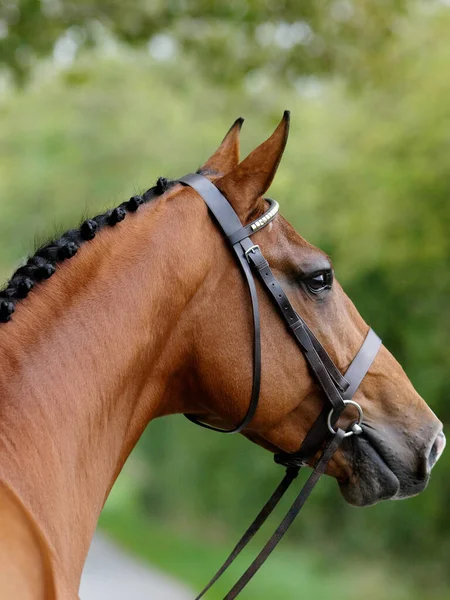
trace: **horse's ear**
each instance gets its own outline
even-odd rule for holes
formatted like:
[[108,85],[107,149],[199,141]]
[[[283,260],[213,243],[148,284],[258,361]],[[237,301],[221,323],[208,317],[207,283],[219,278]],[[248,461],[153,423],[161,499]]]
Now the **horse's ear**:
[[290,115],[289,111],[285,111],[282,120],[271,136],[253,151],[235,168],[215,183],[232,205],[243,223],[248,222],[251,217],[264,210],[264,204],[261,197],[269,188],[275,175],[286,145],[289,131]]
[[200,169],[198,172],[213,175],[222,176],[228,173],[238,165],[240,157],[240,132],[244,119],[239,117],[231,127],[225,136],[220,146],[216,151]]

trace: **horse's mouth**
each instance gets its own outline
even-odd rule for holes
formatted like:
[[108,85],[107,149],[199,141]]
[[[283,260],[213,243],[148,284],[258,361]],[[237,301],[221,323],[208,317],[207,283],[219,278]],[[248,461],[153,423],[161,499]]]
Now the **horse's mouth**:
[[347,502],[355,506],[369,506],[382,500],[407,498],[416,495],[426,488],[429,478],[429,473],[422,473],[419,477],[411,474],[407,465],[393,452],[388,450],[386,446],[381,442],[379,437],[368,429],[364,427],[364,434],[355,440],[351,452],[352,456],[351,460],[353,465],[352,474],[346,481],[339,483],[341,492]]
[[346,501],[355,506],[367,506],[386,499],[390,499],[396,496],[400,489],[400,483],[398,478],[382,457],[366,439],[361,437],[354,446],[353,455],[353,465],[352,474],[348,480],[339,483],[340,490]]
[[[387,436],[385,431],[383,436],[374,428],[366,424],[363,428],[363,435],[353,436],[343,443],[341,450],[350,469],[350,475],[343,479],[337,478],[341,493],[347,502],[358,507],[373,505],[382,500],[407,498],[418,494],[424,490],[428,483],[430,476],[430,472],[414,452],[408,452],[404,441],[392,439],[393,434]],[[279,448],[253,432],[244,432],[245,436],[253,442],[274,453],[280,452]],[[445,443],[436,451],[440,457]]]

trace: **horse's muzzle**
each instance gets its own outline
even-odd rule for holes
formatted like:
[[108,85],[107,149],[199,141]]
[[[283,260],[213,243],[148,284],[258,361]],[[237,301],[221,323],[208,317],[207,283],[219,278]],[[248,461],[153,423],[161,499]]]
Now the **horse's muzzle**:
[[363,435],[353,440],[344,451],[347,458],[353,465],[352,474],[347,481],[340,483],[341,492],[348,502],[356,506],[365,506],[373,504],[385,499],[402,499],[417,495],[425,489],[429,481],[431,470],[441,456],[446,444],[446,439],[442,429],[427,436],[428,440],[416,439],[412,436],[404,437],[384,427],[381,432],[374,428],[365,426]]

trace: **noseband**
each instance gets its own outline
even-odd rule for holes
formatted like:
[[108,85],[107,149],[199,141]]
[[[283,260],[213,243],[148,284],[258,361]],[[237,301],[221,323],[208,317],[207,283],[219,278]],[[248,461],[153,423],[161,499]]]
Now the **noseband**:
[[[259,277],[260,281],[271,297],[304,356],[325,397],[325,406],[304,439],[298,451],[290,454],[281,452],[275,455],[275,462],[287,467],[286,475],[218,572],[196,598],[200,599],[223,573],[262,526],[303,466],[325,445],[312,473],[281,523],[261,552],[223,600],[231,600],[237,596],[271,553],[294,520],[340,444],[344,438],[362,433],[363,412],[361,408],[352,398],[370,367],[381,346],[381,339],[370,329],[361,347],[343,376],[302,318],[295,310],[273,273],[259,246],[253,243],[250,236],[265,227],[278,213],[278,203],[273,200],[268,200],[270,206],[263,216],[247,226],[243,226],[228,200],[211,181],[199,174],[189,174],[178,181],[194,189],[204,200],[232,248],[246,279],[251,299],[253,319],[253,381],[249,408],[242,422],[233,429],[223,430],[199,421],[194,415],[185,415],[189,420],[205,428],[228,434],[241,432],[249,425],[257,409],[260,391],[261,373],[261,350],[260,317],[256,287],[253,272]],[[348,405],[353,406],[358,412],[358,419],[345,431],[335,425]]]

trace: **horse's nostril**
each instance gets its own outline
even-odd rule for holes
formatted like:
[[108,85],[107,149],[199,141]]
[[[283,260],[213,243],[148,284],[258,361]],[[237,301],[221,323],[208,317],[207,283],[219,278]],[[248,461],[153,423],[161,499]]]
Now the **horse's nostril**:
[[446,438],[442,430],[436,438],[431,448],[428,458],[428,468],[431,470],[438,460],[442,454],[446,444]]

